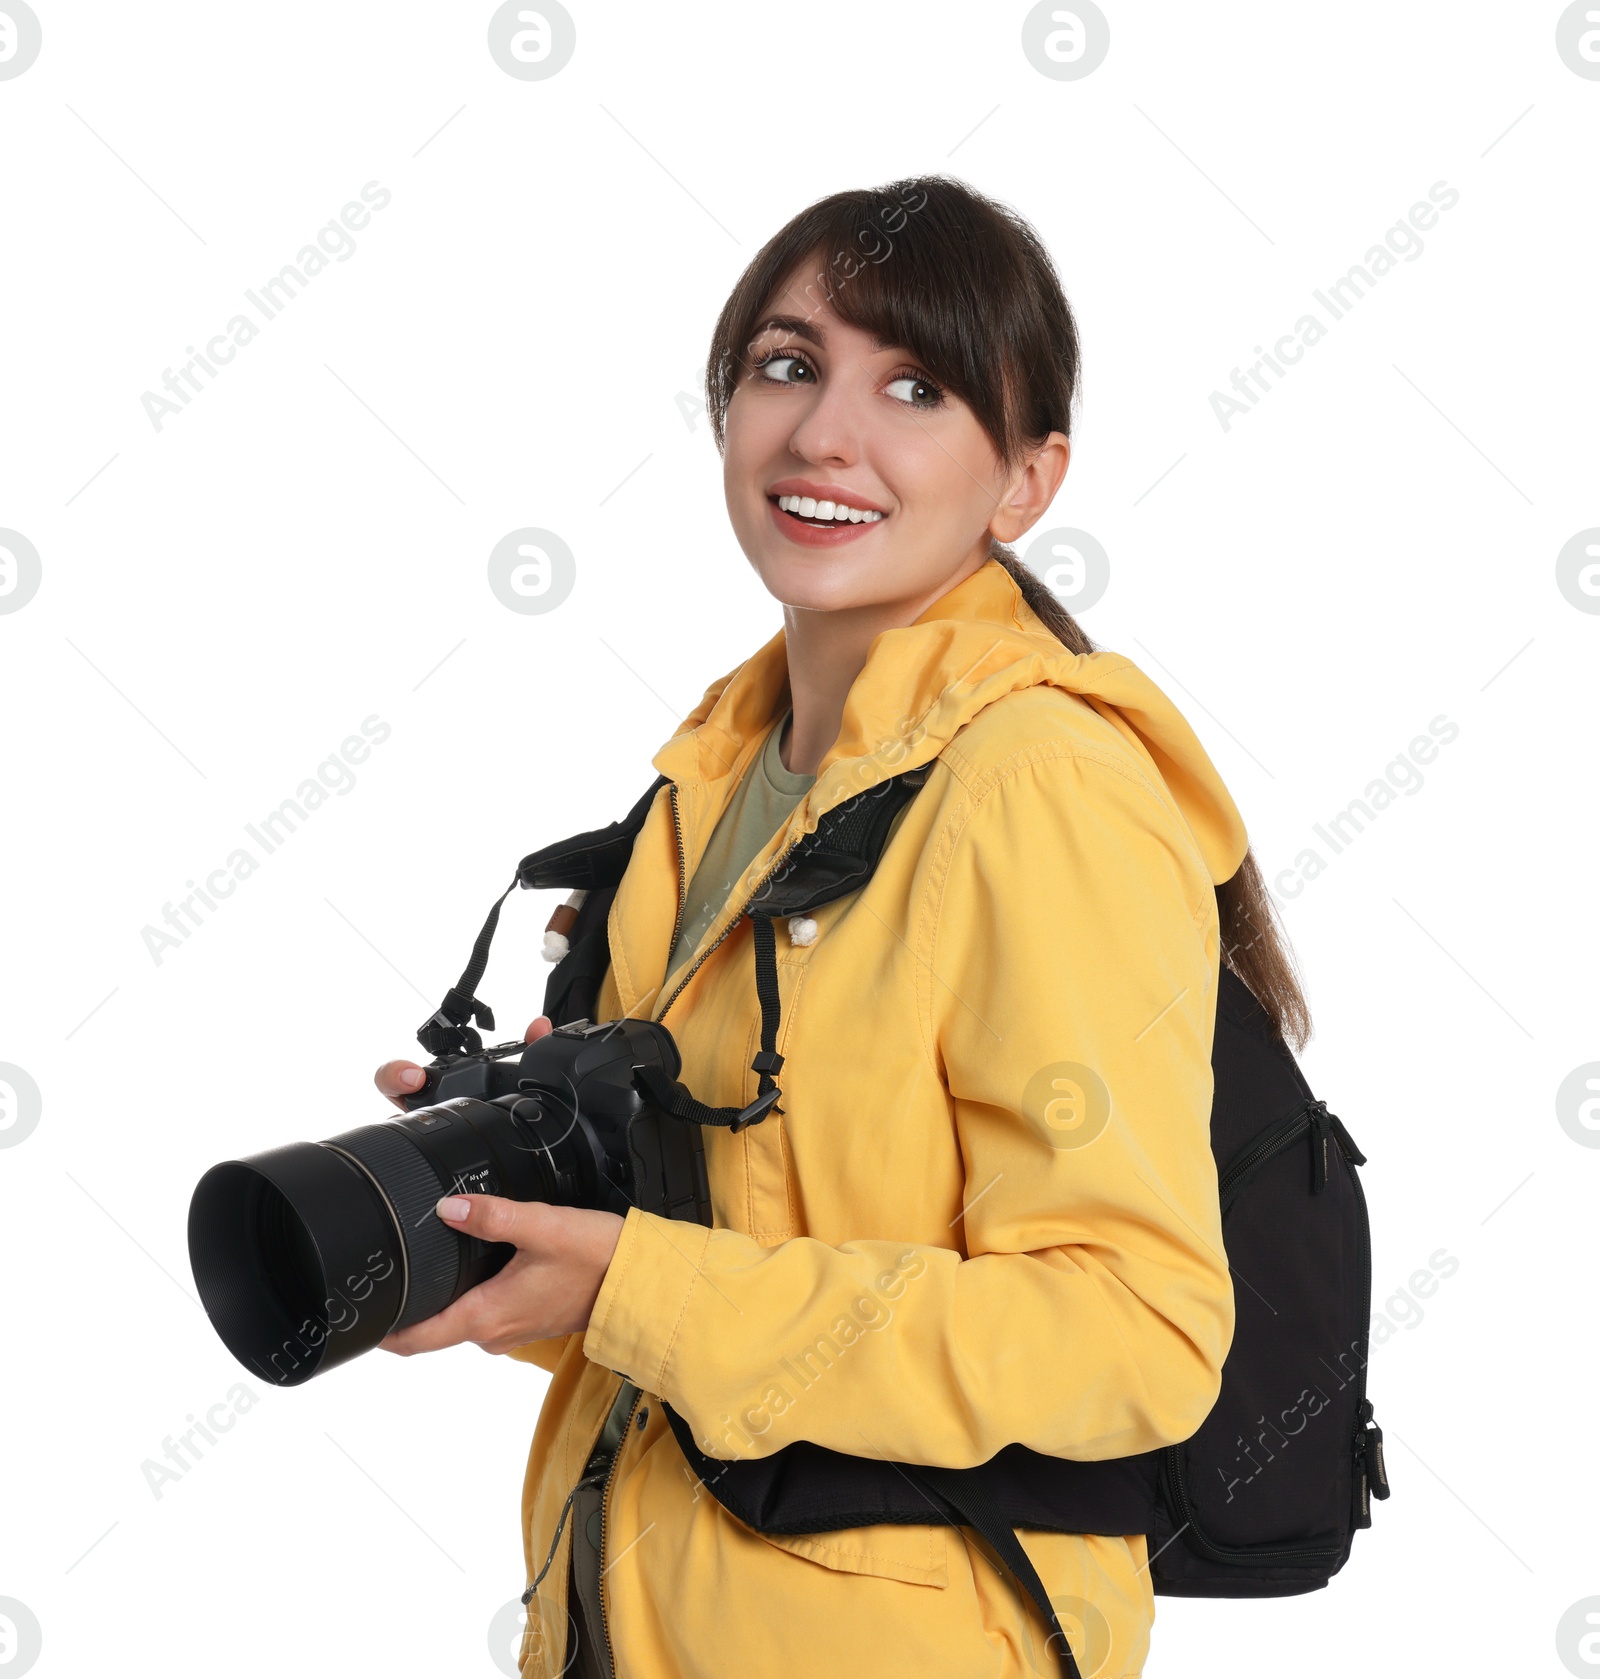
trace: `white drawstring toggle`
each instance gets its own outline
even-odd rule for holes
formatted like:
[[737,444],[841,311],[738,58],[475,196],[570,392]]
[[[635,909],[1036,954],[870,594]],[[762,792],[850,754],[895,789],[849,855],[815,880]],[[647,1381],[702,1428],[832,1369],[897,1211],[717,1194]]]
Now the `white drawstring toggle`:
[[545,931],[541,954],[547,962],[556,963],[565,958],[569,950],[569,934],[587,894],[586,889],[573,890],[562,906],[558,906],[552,915]]

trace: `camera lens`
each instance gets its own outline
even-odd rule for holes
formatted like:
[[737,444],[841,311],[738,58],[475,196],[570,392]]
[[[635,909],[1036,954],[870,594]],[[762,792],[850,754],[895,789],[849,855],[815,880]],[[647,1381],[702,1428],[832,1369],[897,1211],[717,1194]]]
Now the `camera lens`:
[[256,1232],[258,1249],[265,1272],[273,1281],[290,1318],[300,1319],[315,1313],[325,1296],[325,1280],[320,1259],[309,1232],[280,1189],[262,1179],[257,1199]]
[[530,1044],[506,1045],[442,1065],[435,1100],[394,1119],[220,1163],[202,1175],[191,1199],[188,1228],[191,1263],[204,1307],[221,1339],[246,1368],[275,1385],[294,1386],[376,1347],[391,1332],[432,1317],[502,1268],[516,1249],[466,1236],[439,1220],[435,1204],[444,1194],[463,1193],[622,1211],[637,1201],[665,1214],[711,1220],[699,1128],[673,1121],[640,1123],[649,1106],[635,1085],[635,1070],[646,1064],[675,1078],[678,1057],[664,1026],[628,1019],[599,1027],[577,1022]]
[[340,1152],[312,1143],[298,1143],[213,1167],[200,1179],[191,1201],[188,1230],[191,1263],[205,1309],[222,1340],[240,1362],[266,1381],[290,1387],[375,1346],[398,1320],[405,1296],[406,1262],[390,1206],[366,1173]]

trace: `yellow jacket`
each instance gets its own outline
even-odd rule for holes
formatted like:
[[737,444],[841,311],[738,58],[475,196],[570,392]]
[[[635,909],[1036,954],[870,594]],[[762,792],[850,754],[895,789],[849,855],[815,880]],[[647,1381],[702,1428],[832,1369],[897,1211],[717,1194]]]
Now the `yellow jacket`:
[[[1042,624],[992,559],[909,625],[877,636],[812,789],[736,886],[675,998],[662,991],[682,891],[731,792],[787,698],[783,632],[716,684],[652,762],[672,781],[653,802],[610,912],[611,967],[596,1018],[667,1016],[690,1090],[710,1105],[742,1105],[755,1096],[759,1014],[746,901],[774,863],[834,805],[889,776],[937,758],[865,890],[818,911],[815,941],[796,945],[778,922],[783,1111],[741,1132],[705,1129],[715,1229],[630,1210],[587,1330],[512,1352],[553,1372],[530,1452],[522,1505],[529,1582],[543,1565],[562,1510],[625,1375],[643,1390],[613,1467],[604,1517],[604,1612],[621,1679],[716,1679],[832,1670],[884,1679],[1055,1674],[1041,1617],[962,1528],[887,1524],[807,1535],[765,1536],[739,1522],[694,1478],[660,1409],[665,1398],[713,1457],[765,1456],[797,1440],[908,1463],[971,1467],[1013,1442],[1071,1459],[1122,1457],[1186,1439],[1213,1406],[1234,1320],[1208,1133],[1218,931],[1213,885],[1235,872],[1248,843],[1238,811],[1197,738],[1163,691],[1120,654],[1071,655]],[[1021,1535],[1090,1679],[1139,1675],[1154,1611],[1143,1536]],[[570,1534],[566,1529],[529,1611],[523,1679],[562,1671]]]

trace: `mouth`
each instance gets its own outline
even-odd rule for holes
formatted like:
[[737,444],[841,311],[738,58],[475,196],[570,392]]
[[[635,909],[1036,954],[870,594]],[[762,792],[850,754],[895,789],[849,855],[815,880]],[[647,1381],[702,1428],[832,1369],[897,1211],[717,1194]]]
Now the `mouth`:
[[859,539],[891,517],[879,510],[792,494],[767,496],[774,521],[784,534],[806,546],[834,546]]

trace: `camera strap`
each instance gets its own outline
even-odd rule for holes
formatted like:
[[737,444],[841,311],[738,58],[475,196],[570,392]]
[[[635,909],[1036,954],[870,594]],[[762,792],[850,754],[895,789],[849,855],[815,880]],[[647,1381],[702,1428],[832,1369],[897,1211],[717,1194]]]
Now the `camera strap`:
[[697,1100],[679,1083],[654,1070],[641,1069],[638,1077],[665,1112],[686,1122],[726,1127],[735,1133],[775,1112],[782,1115],[776,1078],[785,1059],[777,1050],[781,1013],[774,921],[809,915],[866,884],[874,872],[896,816],[925,783],[932,765],[925,764],[879,783],[824,813],[815,828],[759,886],[745,911],[752,925],[756,987],[761,1019],[760,1048],[750,1066],[758,1075],[757,1095],[744,1108],[712,1108]]
[[661,1109],[673,1117],[688,1123],[726,1127],[733,1133],[766,1118],[769,1113],[784,1113],[776,1102],[781,1093],[775,1079],[785,1060],[776,1050],[780,1014],[775,935],[772,912],[753,909],[749,912],[753,930],[757,990],[761,1013],[761,1046],[750,1066],[759,1074],[757,1095],[745,1108],[708,1106],[694,1097],[680,1081],[669,1079],[659,1068],[645,1066],[638,1069],[635,1077]]
[[590,890],[618,885],[625,871],[636,836],[657,793],[668,779],[660,774],[624,817],[597,830],[586,832],[529,854],[519,863],[515,877],[490,910],[459,981],[447,991],[441,1006],[417,1030],[418,1043],[432,1056],[480,1052],[484,1041],[468,1020],[485,1031],[495,1031],[493,1010],[474,994],[483,977],[502,906],[515,887],[530,889],[568,888]]
[[[760,886],[746,911],[752,924],[756,985],[761,1018],[760,1047],[750,1066],[759,1075],[756,1096],[743,1107],[710,1107],[659,1069],[641,1069],[639,1078],[665,1113],[686,1122],[739,1131],[777,1111],[780,1092],[776,1079],[785,1059],[777,1050],[781,1013],[774,921],[809,914],[866,884],[875,870],[896,815],[924,784],[932,765],[925,764],[878,783],[827,811],[814,830]],[[523,858],[511,883],[491,908],[459,980],[418,1030],[417,1039],[432,1056],[480,1052],[484,1042],[474,1026],[493,1032],[494,1012],[477,996],[504,901],[515,888],[584,890],[592,896],[578,912],[579,922],[592,922],[610,903],[606,888],[615,889],[627,868],[636,836],[667,777],[659,774],[623,818],[604,827],[557,842]]]
[[417,1038],[425,1050],[434,1057],[463,1052],[476,1053],[484,1047],[479,1033],[466,1023],[469,1018],[485,1031],[495,1031],[495,1019],[491,1008],[474,995],[483,975],[503,903],[520,882],[520,872],[493,906],[475,942],[470,959],[457,983],[447,991],[441,1007],[418,1029]]

